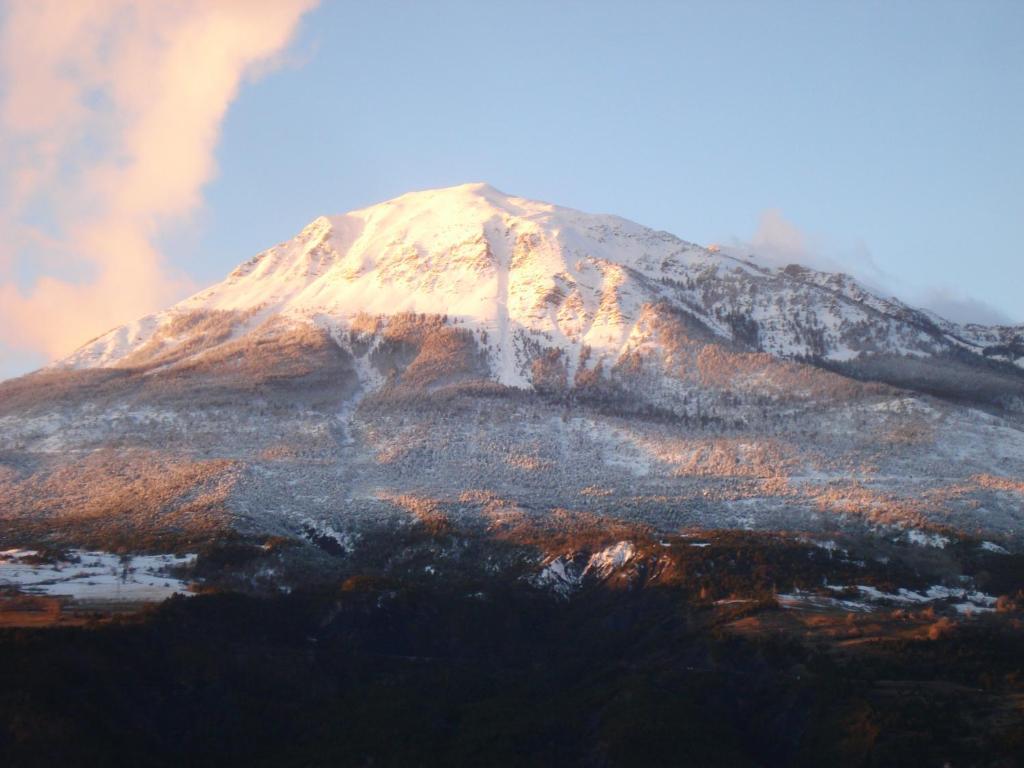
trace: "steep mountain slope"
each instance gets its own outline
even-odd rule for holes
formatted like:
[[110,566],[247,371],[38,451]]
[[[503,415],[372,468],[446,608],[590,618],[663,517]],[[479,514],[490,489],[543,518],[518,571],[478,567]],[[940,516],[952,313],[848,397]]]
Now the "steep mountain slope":
[[502,194],[484,184],[415,193],[346,215],[317,219],[295,238],[256,256],[219,283],[169,309],[114,330],[48,369],[0,385],[0,491],[3,535],[12,542],[44,536],[101,543],[204,538],[231,532],[301,536],[341,551],[355,546],[366,527],[453,516],[485,529],[562,509],[594,511],[662,528],[730,526],[782,529],[872,528],[907,538],[917,528],[951,529],[1010,539],[1020,536],[1024,492],[1024,362],[1021,329],[962,327],[868,292],[850,278],[801,268],[765,269],[612,216],[595,216]]
[[164,312],[114,330],[80,350],[62,364],[77,368],[136,364],[194,341],[196,318],[231,312],[234,336],[272,316],[312,322],[333,330],[348,328],[356,317],[407,312],[443,315],[474,330],[489,350],[491,368],[498,382],[514,386],[528,385],[536,348],[556,348],[566,354],[571,380],[583,348],[590,348],[589,366],[614,361],[635,342],[642,307],[660,301],[693,315],[717,335],[778,356],[844,361],[866,354],[935,355],[964,349],[1023,362],[1021,329],[962,328],[893,300],[875,297],[846,276],[821,273],[794,265],[783,270],[764,269],[612,216],[596,216],[505,195],[484,184],[414,193],[342,216],[317,218],[294,239],[265,252],[237,268],[226,280]]

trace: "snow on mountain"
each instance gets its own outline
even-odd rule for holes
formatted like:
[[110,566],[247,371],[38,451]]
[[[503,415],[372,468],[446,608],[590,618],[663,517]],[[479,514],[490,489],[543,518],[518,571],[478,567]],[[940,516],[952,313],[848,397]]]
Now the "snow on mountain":
[[442,315],[473,328],[491,344],[492,369],[503,384],[526,386],[521,334],[543,338],[577,352],[582,344],[612,353],[625,343],[641,303],[658,297],[642,276],[663,273],[666,266],[718,261],[702,249],[612,216],[590,216],[559,207],[505,195],[482,183],[415,193],[341,216],[317,218],[292,240],[264,252],[237,268],[227,279],[165,311],[113,331],[73,354],[64,364],[74,367],[114,366],[144,345],[177,317],[195,311],[224,310],[253,313],[248,328],[271,315],[331,325],[348,325],[358,315],[391,315],[402,312]]
[[661,302],[697,318],[718,336],[781,357],[846,361],[867,354],[931,356],[961,345],[980,353],[988,346],[1004,343],[1011,358],[1016,348],[996,331],[965,330],[912,309],[895,300],[876,297],[850,278],[797,267],[766,269],[611,215],[595,215],[507,195],[483,183],[413,193],[344,215],[317,218],[292,240],[271,248],[238,267],[225,280],[166,310],[118,328],[82,348],[57,365],[74,368],[129,366],[138,351],[165,352],[188,341],[186,316],[229,311],[238,318],[231,334],[238,336],[272,317],[320,325],[337,334],[351,328],[355,318],[411,312],[439,316],[473,331],[487,355],[493,378],[506,385],[521,387],[531,384],[531,363],[539,350],[554,348],[564,353],[571,383],[584,356],[587,367],[614,362],[636,344],[641,308]]
[[[344,215],[318,218],[295,237],[243,263],[223,281],[166,310],[117,328],[46,370],[0,384],[0,539],[15,547],[57,534],[74,547],[106,548],[161,538],[193,542],[235,532],[281,535],[338,551],[357,548],[363,530],[410,521],[441,527],[447,515],[491,531],[540,519],[564,520],[568,509],[664,528],[721,527],[822,531],[885,527],[947,536],[950,529],[974,531],[997,543],[1021,538],[1024,465],[1024,376],[1021,329],[960,326],[867,290],[850,277],[793,266],[768,269],[610,215],[594,215],[503,194],[483,183],[415,193]],[[598,576],[630,559],[625,549],[611,549],[591,561],[554,561],[552,576]]]

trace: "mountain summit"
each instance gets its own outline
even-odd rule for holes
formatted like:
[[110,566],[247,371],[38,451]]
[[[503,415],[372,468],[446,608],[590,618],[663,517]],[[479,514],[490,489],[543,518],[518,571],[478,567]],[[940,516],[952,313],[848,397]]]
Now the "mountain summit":
[[45,370],[0,385],[0,528],[13,545],[39,536],[104,545],[242,535],[280,535],[347,552],[367,528],[455,517],[486,529],[583,511],[669,530],[692,527],[829,530],[839,527],[938,541],[950,531],[980,531],[1009,540],[1021,535],[1024,464],[1024,334],[1023,329],[957,325],[870,292],[846,275],[819,272],[797,265],[772,270],[609,215],[593,215],[505,194],[483,183],[410,194],[344,215],[317,218],[295,237],[238,266],[225,280],[164,311],[117,328]]
[[318,217],[293,239],[257,255],[219,283],[169,309],[114,330],[75,353],[62,364],[71,367],[107,367],[170,350],[187,342],[189,335],[165,331],[198,314],[231,313],[243,316],[233,333],[241,333],[273,317],[311,323],[334,330],[349,327],[355,318],[406,312],[444,316],[484,338],[493,377],[504,385],[529,386],[537,349],[564,352],[568,377],[573,380],[585,348],[589,365],[613,364],[645,340],[644,309],[660,303],[694,317],[716,335],[780,357],[846,361],[866,355],[936,355],[961,349],[1024,363],[1019,329],[964,328],[872,294],[846,275],[821,273],[794,265],[785,269],[767,269],[614,216],[592,214],[507,195],[484,183],[411,193],[343,216]]

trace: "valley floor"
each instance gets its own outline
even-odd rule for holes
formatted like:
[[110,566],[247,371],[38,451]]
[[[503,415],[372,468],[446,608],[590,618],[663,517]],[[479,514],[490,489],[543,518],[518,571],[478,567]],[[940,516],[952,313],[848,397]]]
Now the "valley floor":
[[[869,548],[725,531],[647,540],[640,536],[610,548],[590,530],[562,543],[564,572],[583,574],[568,592],[535,575],[552,554],[528,557],[525,542],[475,541],[437,525],[413,539],[363,542],[373,559],[349,562],[330,579],[282,590],[240,590],[229,574],[285,567],[267,544],[228,543],[199,555],[193,576],[205,579],[205,595],[175,597],[138,614],[95,614],[89,622],[62,620],[52,627],[0,628],[0,755],[5,766],[143,765],[352,766],[411,765],[759,766],[1018,765],[1024,750],[1024,558],[967,545],[935,551],[907,548],[897,563]],[[955,589],[922,603],[943,574],[1000,597],[967,610]],[[505,563],[496,570],[470,564]]]

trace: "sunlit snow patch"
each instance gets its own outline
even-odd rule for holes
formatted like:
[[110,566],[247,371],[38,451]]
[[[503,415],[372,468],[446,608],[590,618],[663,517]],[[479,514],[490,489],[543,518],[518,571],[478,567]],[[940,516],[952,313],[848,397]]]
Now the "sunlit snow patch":
[[542,570],[530,580],[535,586],[550,590],[563,597],[567,597],[581,587],[585,578],[607,579],[615,570],[627,564],[635,556],[635,548],[630,541],[621,541],[591,555],[584,565],[572,557],[560,556],[548,561]]
[[590,558],[584,571],[584,575],[592,575],[602,579],[608,577],[617,568],[621,567],[631,560],[635,552],[634,546],[628,541],[621,541],[594,554]]

